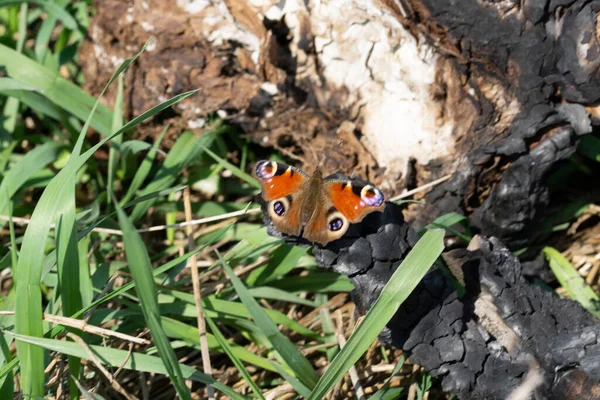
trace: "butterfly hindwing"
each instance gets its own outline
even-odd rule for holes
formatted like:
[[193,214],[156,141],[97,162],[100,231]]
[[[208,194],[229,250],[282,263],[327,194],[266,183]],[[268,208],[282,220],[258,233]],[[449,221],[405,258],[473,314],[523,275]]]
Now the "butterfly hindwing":
[[327,196],[322,196],[322,200],[315,208],[314,214],[305,228],[303,236],[307,239],[324,245],[329,242],[338,239],[344,235],[349,226],[349,221],[344,215],[335,208]]

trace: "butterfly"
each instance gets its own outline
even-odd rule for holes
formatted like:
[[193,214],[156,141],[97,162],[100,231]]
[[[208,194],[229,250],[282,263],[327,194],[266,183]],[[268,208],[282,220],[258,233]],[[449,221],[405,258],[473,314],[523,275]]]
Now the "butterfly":
[[262,189],[261,195],[266,204],[268,214],[277,230],[282,233],[299,237],[324,245],[343,236],[351,223],[358,223],[368,214],[375,211],[381,212],[385,209],[384,194],[368,182],[332,175],[324,178],[318,167],[311,177],[297,168],[272,161],[263,160],[255,164],[253,174],[260,184]]

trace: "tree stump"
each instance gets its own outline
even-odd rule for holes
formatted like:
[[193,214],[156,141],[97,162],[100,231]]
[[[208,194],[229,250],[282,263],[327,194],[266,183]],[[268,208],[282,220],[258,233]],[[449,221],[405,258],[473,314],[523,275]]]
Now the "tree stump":
[[[420,227],[443,213],[454,211],[472,216],[472,224],[485,234],[498,236],[514,249],[526,243],[530,228],[542,218],[550,199],[546,179],[558,163],[573,154],[580,136],[589,132],[596,117],[600,90],[597,2],[573,1],[413,1],[303,1],[233,0],[209,2],[202,0],[178,0],[174,6],[158,0],[96,1],[97,14],[92,23],[90,39],[81,54],[88,89],[97,94],[119,62],[141,47],[151,35],[155,38],[144,55],[128,74],[127,104],[130,115],[136,115],[162,99],[186,90],[200,89],[198,94],[178,105],[166,119],[175,119],[174,134],[184,129],[201,129],[209,114],[216,112],[241,126],[257,142],[277,149],[307,168],[321,163],[325,173],[356,173],[382,187],[389,195],[452,173],[452,179],[427,195],[427,206],[411,208],[409,220]],[[161,127],[147,126],[139,136],[155,135]]]

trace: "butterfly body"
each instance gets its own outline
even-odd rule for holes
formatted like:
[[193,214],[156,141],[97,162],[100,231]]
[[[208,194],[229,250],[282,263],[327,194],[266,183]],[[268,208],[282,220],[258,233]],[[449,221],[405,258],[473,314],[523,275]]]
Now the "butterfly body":
[[311,177],[299,169],[271,161],[260,161],[255,165],[253,175],[261,184],[263,200],[267,203],[267,212],[277,230],[285,234],[302,237],[310,241],[324,245],[343,236],[350,223],[358,223],[368,214],[375,211],[382,211],[385,206],[383,193],[367,182],[333,177],[323,177],[318,167]]

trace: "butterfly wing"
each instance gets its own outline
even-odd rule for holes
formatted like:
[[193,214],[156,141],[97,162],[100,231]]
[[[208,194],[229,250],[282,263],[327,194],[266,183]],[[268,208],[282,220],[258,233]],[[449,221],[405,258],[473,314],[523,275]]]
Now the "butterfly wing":
[[[332,177],[322,179],[319,170],[310,178],[299,169],[271,161],[259,161],[254,168],[253,175],[261,185],[263,198],[267,203],[267,211],[276,229],[280,232],[291,235],[302,236],[308,240],[324,245],[343,236],[351,223],[358,223],[368,214],[375,211],[383,211],[385,206],[383,193],[368,182]],[[302,221],[307,215],[311,215],[309,221]],[[314,210],[309,214],[303,211]]]
[[323,183],[322,190],[322,199],[318,202],[313,216],[305,228],[304,235],[307,239],[324,245],[331,241],[341,238],[347,230],[350,223],[358,223],[369,213],[377,211],[382,212],[385,206],[384,197],[381,191],[367,182],[356,180],[326,178]]
[[261,196],[267,203],[267,211],[278,231],[284,233],[297,236],[302,232],[301,212],[302,208],[302,203],[300,200],[300,195],[308,178],[306,174],[299,169],[283,164],[272,161],[263,161],[256,163],[253,173],[254,178],[260,183],[262,191]]
[[[347,229],[347,225],[344,230],[340,229],[331,232],[328,228],[329,222],[331,220],[329,211],[332,209],[331,204],[325,197],[323,200],[316,205],[313,215],[305,227],[303,235],[308,241],[319,243],[323,245],[342,236]],[[331,217],[335,217],[335,215],[331,215]]]
[[272,161],[263,160],[256,163],[253,173],[253,177],[260,183],[262,191],[262,196],[265,201],[271,201],[295,194],[299,191],[301,187],[307,180],[308,176],[301,170],[290,166]]
[[352,180],[326,179],[324,187],[326,195],[334,207],[347,218],[350,223],[358,223],[367,215],[372,212],[377,211],[382,212],[385,206],[384,202],[385,200],[383,193],[378,189],[369,183],[358,180]]

